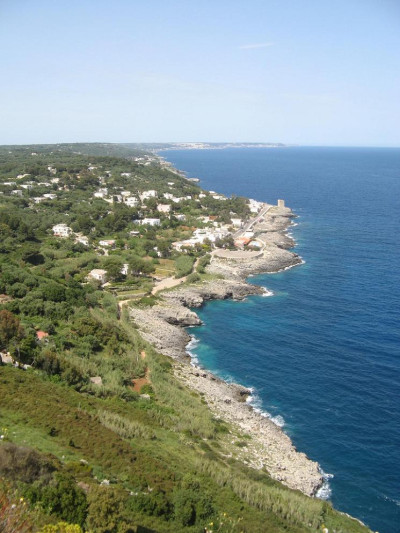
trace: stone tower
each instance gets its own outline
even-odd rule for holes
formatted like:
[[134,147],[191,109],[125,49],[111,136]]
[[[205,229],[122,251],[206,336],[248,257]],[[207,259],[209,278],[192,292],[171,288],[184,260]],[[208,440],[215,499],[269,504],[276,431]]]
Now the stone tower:
[[285,201],[282,199],[278,199],[278,204],[277,202],[278,207],[283,208],[285,207]]

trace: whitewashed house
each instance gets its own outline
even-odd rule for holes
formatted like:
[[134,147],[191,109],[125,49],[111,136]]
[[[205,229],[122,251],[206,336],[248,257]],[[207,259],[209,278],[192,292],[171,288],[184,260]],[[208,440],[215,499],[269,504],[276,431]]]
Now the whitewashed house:
[[233,226],[236,227],[240,228],[241,227],[243,223],[242,219],[238,218],[232,218],[231,221]]
[[114,247],[115,245],[115,240],[113,239],[109,239],[107,240],[100,240],[99,243],[100,246],[109,247]]
[[85,246],[89,246],[89,240],[87,236],[79,235],[77,235],[75,241],[77,243],[79,243]]
[[167,204],[158,204],[157,206],[157,210],[162,213],[169,213],[171,209],[171,205]]
[[125,198],[125,204],[129,207],[134,207],[138,205],[138,199],[135,197],[132,196]]
[[65,224],[58,224],[52,227],[53,234],[54,236],[63,237],[69,237],[72,233],[72,229]]
[[254,199],[250,199],[249,202],[249,208],[252,214],[253,213],[258,213],[261,209],[263,207],[263,203],[255,200]]
[[144,218],[141,223],[143,224],[141,225],[159,226],[160,224],[160,219],[158,218]]
[[106,282],[107,278],[107,274],[106,270],[102,269],[93,269],[88,275],[88,279],[92,279],[98,281],[100,281],[102,284]]
[[142,202],[147,199],[154,198],[158,197],[157,196],[157,191],[153,190],[147,190],[149,191],[144,191],[139,195]]

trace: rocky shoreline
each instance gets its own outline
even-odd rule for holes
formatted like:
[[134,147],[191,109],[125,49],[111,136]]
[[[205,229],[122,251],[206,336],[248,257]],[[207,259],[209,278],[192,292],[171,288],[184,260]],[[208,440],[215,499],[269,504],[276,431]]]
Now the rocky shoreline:
[[271,477],[310,496],[315,496],[324,482],[318,464],[296,450],[288,436],[267,417],[253,409],[246,401],[252,392],[241,385],[227,383],[201,368],[192,365],[186,348],[191,339],[185,328],[202,324],[198,316],[192,309],[200,307],[207,300],[232,298],[240,301],[248,296],[266,293],[264,288],[247,283],[245,278],[258,273],[277,272],[301,264],[303,259],[288,249],[294,245],[294,241],[286,234],[294,215],[290,209],[283,207],[271,207],[261,221],[251,229],[263,246],[261,254],[250,255],[248,260],[245,254],[214,254],[206,272],[222,278],[180,287],[175,290],[162,292],[158,305],[144,309],[136,307],[130,308],[130,315],[144,338],[155,346],[159,351],[175,360],[175,375],[184,384],[200,393],[216,417],[229,422],[239,433],[250,435],[240,459],[251,467],[268,470]]

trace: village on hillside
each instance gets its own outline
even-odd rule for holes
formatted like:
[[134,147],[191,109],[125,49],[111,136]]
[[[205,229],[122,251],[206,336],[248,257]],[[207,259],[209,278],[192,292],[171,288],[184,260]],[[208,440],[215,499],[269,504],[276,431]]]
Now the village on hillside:
[[[15,170],[0,174],[0,201],[6,206],[16,206],[19,211],[34,216],[36,224],[40,221],[40,241],[47,246],[72,247],[74,254],[85,253],[96,257],[94,268],[74,276],[81,281],[91,280],[106,286],[114,282],[121,285],[130,278],[130,293],[133,280],[140,290],[138,294],[149,292],[148,280],[159,281],[167,277],[179,276],[176,270],[176,260],[181,256],[193,257],[191,267],[196,257],[221,249],[259,250],[264,244],[255,237],[249,222],[264,212],[268,205],[254,199],[230,198],[214,191],[203,191],[197,184],[198,178],[188,178],[158,155],[144,153],[123,159],[106,161],[78,153],[23,150],[19,148],[2,154],[3,159],[14,164]],[[132,256],[139,257],[145,268],[132,267]],[[56,245],[50,237],[70,243]],[[138,277],[146,277],[143,284],[138,283]],[[192,272],[186,267],[183,274]],[[117,292],[124,292],[120,285]]]

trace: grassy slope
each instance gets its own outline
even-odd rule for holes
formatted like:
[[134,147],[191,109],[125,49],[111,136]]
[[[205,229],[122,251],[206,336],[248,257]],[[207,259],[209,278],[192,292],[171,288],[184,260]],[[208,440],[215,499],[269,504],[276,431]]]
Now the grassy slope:
[[[42,452],[53,454],[66,464],[84,459],[88,461],[99,481],[106,478],[130,491],[146,487],[164,490],[168,495],[187,474],[194,475],[200,484],[201,490],[210,494],[216,508],[231,517],[232,524],[240,518],[240,530],[233,526],[232,531],[263,532],[293,531],[297,532],[318,530],[322,523],[338,531],[358,532],[365,531],[357,522],[335,512],[325,503],[307,498],[272,481],[267,475],[250,470],[235,462],[228,464],[220,451],[224,436],[199,397],[178,385],[166,368],[165,361],[149,350],[149,364],[158,400],[141,400],[127,403],[118,399],[101,399],[80,394],[64,385],[53,383],[35,371],[24,372],[10,367],[0,368],[1,426],[6,426],[11,440],[19,444],[29,445]],[[116,414],[134,423],[130,438],[123,438],[102,423],[98,414],[105,411]],[[176,524],[142,514],[137,517],[139,523],[160,532],[179,531],[199,531],[195,528],[180,527]]]

